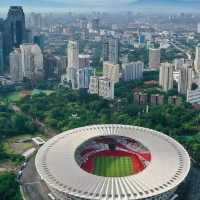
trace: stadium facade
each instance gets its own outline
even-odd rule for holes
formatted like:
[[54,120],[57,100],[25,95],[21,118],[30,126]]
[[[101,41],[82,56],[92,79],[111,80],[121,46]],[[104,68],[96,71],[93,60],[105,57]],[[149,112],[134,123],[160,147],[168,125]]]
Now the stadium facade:
[[[79,128],[67,131],[54,137],[41,147],[36,156],[35,162],[37,171],[41,178],[46,184],[56,199],[65,200],[125,200],[144,199],[169,200],[175,192],[180,184],[184,181],[188,174],[190,169],[190,158],[186,151],[178,142],[162,133],[145,128],[133,126],[112,124],[110,125],[96,125]],[[92,170],[93,159],[102,155],[125,155],[133,161],[133,170],[131,174],[127,174],[123,176],[119,173],[115,174],[107,174],[104,176]],[[125,172],[121,168],[119,172]]]

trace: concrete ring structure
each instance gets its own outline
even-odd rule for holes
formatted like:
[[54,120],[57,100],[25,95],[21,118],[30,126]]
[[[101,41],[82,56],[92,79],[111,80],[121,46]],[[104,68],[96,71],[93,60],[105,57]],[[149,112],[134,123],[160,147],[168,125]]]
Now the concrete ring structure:
[[[40,148],[36,156],[35,162],[37,171],[41,178],[47,185],[56,199],[69,200],[81,199],[86,200],[125,200],[144,199],[169,200],[179,185],[184,181],[188,174],[190,169],[190,159],[188,153],[178,142],[162,133],[149,129],[135,126],[111,124],[112,125],[96,125],[88,126],[67,131],[52,138]],[[123,177],[108,177],[98,176],[87,172],[81,168],[77,162],[76,153],[79,147],[92,138],[96,138],[101,136],[120,136],[132,139],[144,145],[151,153],[151,160],[146,168],[139,173]]]

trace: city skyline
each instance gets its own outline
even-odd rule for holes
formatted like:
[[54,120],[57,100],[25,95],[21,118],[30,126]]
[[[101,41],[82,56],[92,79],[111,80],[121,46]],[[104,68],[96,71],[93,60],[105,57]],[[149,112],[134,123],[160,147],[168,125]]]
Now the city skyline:
[[[55,11],[53,12],[60,11],[75,11],[79,12],[92,11],[108,11],[117,12],[130,10],[131,11],[156,12],[163,12],[167,13],[172,12],[198,12],[200,6],[200,2],[197,0],[122,0],[118,0],[117,2],[113,0],[104,0],[100,1],[88,0],[79,0],[71,1],[73,0],[68,1],[62,0],[39,0],[35,1],[31,0],[3,0],[0,2],[0,6],[2,6],[2,12],[5,12],[7,8],[11,5],[20,5],[24,7],[25,11],[39,11],[37,12],[44,11]],[[159,9],[164,9],[162,11]]]

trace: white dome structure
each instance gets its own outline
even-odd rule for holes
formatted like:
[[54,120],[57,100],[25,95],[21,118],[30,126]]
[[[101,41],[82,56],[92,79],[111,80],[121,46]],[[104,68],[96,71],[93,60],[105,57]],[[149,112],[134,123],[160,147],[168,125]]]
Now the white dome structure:
[[[36,156],[35,163],[37,171],[41,178],[46,184],[56,198],[62,200],[129,200],[144,199],[169,200],[179,185],[184,181],[188,174],[190,169],[190,159],[188,153],[178,142],[162,133],[149,129],[135,126],[111,124],[112,125],[96,125],[88,126],[67,131],[52,138],[40,148]],[[138,149],[148,152],[151,158],[148,161],[142,160],[145,166],[142,170],[135,174],[129,174],[125,176],[114,177],[110,176],[102,176],[90,173],[82,168],[80,163],[88,160],[88,156],[84,158],[80,156],[83,151],[91,145],[95,146],[92,151],[101,151],[103,147],[106,150],[106,144],[100,144],[96,141],[103,137],[113,141],[121,141],[126,143],[127,148],[121,148],[121,143],[118,148],[129,153],[134,144],[138,147],[132,150],[136,156]]]

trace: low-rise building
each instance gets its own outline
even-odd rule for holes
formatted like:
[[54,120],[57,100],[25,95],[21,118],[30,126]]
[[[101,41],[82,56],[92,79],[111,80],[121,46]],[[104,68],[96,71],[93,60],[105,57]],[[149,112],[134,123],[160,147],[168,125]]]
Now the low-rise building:
[[182,98],[177,96],[170,96],[168,99],[168,103],[174,105],[178,106],[182,104]]
[[134,92],[134,103],[141,105],[146,105],[148,102],[148,97],[147,93],[139,92]]
[[194,90],[188,90],[187,93],[187,102],[191,103],[192,104],[200,104],[200,88],[198,88]]
[[158,94],[152,94],[150,97],[150,104],[153,105],[163,105],[164,103],[164,95]]

